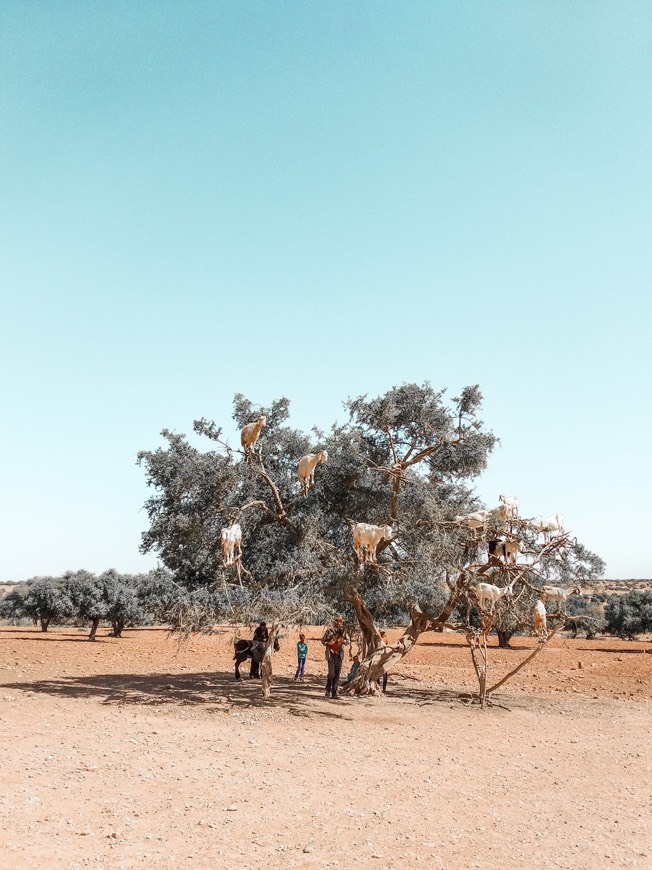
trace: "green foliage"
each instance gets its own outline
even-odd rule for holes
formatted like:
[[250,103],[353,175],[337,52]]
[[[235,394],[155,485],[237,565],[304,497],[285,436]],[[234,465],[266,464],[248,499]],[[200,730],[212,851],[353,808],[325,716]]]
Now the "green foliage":
[[[538,595],[531,589],[523,585],[518,591],[514,598],[503,598],[496,605],[495,616],[493,628],[498,637],[500,648],[509,648],[513,636],[531,628],[533,619],[532,614]],[[507,577],[504,582],[495,584],[502,586],[507,584]]]
[[71,603],[72,614],[78,621],[89,621],[104,619],[108,612],[108,605],[103,594],[103,587],[96,575],[84,570],[66,572],[63,576],[63,588]]
[[636,635],[652,631],[652,591],[635,590],[623,595],[610,595],[605,611],[605,616],[608,632],[616,636],[627,639],[635,639]]
[[566,604],[566,611],[570,616],[583,618],[570,620],[565,623],[564,628],[571,631],[574,638],[583,630],[587,639],[594,639],[596,635],[605,631],[607,626],[603,607],[599,600],[596,600],[596,596],[589,596],[584,595],[570,597]]
[[4,594],[0,601],[0,619],[2,619],[15,623],[24,618],[28,615],[25,609],[25,601],[29,591],[28,583],[24,582],[14,586]]
[[47,631],[50,623],[61,621],[72,615],[73,608],[62,578],[48,577],[36,577],[28,582],[28,593],[24,602],[24,613],[35,621],[39,621],[43,631]]
[[[268,407],[255,406],[241,395],[235,396],[233,416],[240,428],[263,413],[268,421],[258,440],[264,465],[244,462],[240,453],[224,444],[220,426],[204,419],[194,422],[195,432],[211,440],[214,448],[203,452],[190,445],[184,436],[164,431],[167,447],[138,454],[155,494],[145,503],[151,525],[143,537],[142,552],[155,551],[180,588],[190,591],[207,588],[229,613],[234,597],[260,612],[266,594],[265,616],[274,617],[269,592],[278,593],[285,602],[292,596],[314,611],[346,608],[351,585],[356,585],[381,617],[391,618],[417,600],[431,608],[447,598],[446,574],[457,570],[478,549],[465,531],[450,523],[455,514],[478,507],[468,483],[482,471],[496,439],[475,416],[481,397],[477,387],[467,388],[459,399],[447,404],[444,392],[436,392],[427,384],[399,386],[375,400],[359,397],[346,402],[350,421],[332,427],[330,433],[302,433],[288,425],[289,401],[281,398]],[[394,525],[396,539],[379,553],[378,564],[360,570],[353,556],[349,520]],[[219,543],[221,529],[237,519],[243,530],[242,574],[223,566]],[[297,465],[303,454],[328,450],[328,463],[317,468],[315,486],[306,497],[299,492]],[[399,481],[391,469],[403,460]]]
[[101,590],[102,597],[106,605],[104,618],[111,623],[114,637],[120,637],[123,629],[127,626],[142,624],[145,616],[139,592],[139,584],[144,581],[142,577],[128,574],[123,575],[111,569],[102,574],[98,579],[98,584]]

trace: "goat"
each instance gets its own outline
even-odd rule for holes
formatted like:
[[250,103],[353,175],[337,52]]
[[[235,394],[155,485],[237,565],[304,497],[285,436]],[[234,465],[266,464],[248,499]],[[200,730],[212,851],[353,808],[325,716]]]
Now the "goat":
[[502,558],[505,563],[515,564],[516,560],[516,554],[520,551],[521,541],[508,539],[506,540],[496,539],[488,541],[488,549],[489,555],[498,558]]
[[359,562],[364,563],[365,561],[376,562],[376,554],[377,548],[382,539],[386,539],[391,541],[393,538],[393,530],[391,526],[385,525],[379,526],[358,522],[352,523],[352,533],[354,550]]
[[485,526],[489,517],[490,512],[486,510],[481,510],[462,516],[456,516],[454,520],[456,524],[465,526],[473,532]]
[[512,581],[507,587],[500,588],[492,584],[482,582],[477,584],[475,588],[477,598],[480,609],[485,610],[485,602],[489,601],[489,612],[492,613],[496,603],[504,597],[513,595],[513,586],[515,581]]
[[530,527],[543,534],[544,542],[548,543],[553,533],[563,534],[564,530],[563,526],[564,516],[560,514],[556,514],[538,521],[530,521]]
[[241,441],[241,445],[247,458],[251,458],[255,447],[259,438],[261,430],[266,424],[266,415],[260,415],[256,421],[245,425],[242,429],[240,435]]
[[557,602],[558,606],[558,612],[561,612],[561,605],[564,604],[564,613],[565,611],[565,604],[568,598],[574,595],[580,595],[581,593],[580,587],[576,585],[576,586],[570,589],[566,589],[559,587],[549,586],[543,585],[541,592],[541,597],[543,601],[550,602]]
[[240,525],[235,521],[231,526],[222,528],[221,533],[221,547],[225,566],[231,565],[235,560],[237,548],[237,559],[241,554],[242,530]]
[[328,454],[325,449],[317,453],[310,453],[302,457],[298,465],[298,476],[302,494],[307,495],[314,484],[314,472],[317,464],[321,463],[324,464],[328,461]]
[[490,511],[491,515],[496,518],[502,520],[512,520],[512,512],[511,508],[507,505],[501,503]]
[[502,495],[499,496],[499,501],[503,503],[506,507],[510,509],[510,518],[514,519],[518,517],[519,505],[519,500],[517,497],[513,497]]
[[537,599],[534,607],[533,614],[534,628],[536,633],[540,638],[547,637],[547,614],[544,602],[540,599]]

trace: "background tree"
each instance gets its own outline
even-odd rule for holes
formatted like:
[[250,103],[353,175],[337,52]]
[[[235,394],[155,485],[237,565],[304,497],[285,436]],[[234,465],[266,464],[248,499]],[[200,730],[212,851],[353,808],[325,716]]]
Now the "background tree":
[[15,623],[28,616],[25,607],[25,601],[29,591],[29,586],[27,582],[23,582],[13,586],[11,589],[6,592],[0,600],[0,618]]
[[112,625],[112,635],[117,638],[121,637],[123,629],[127,626],[141,625],[145,619],[145,612],[139,592],[139,585],[145,581],[142,575],[122,574],[110,568],[97,579],[106,605],[106,611],[104,617]]
[[567,613],[574,618],[565,623],[564,628],[572,632],[572,637],[576,638],[580,631],[584,631],[586,638],[590,640],[606,630],[607,624],[605,617],[603,604],[592,595],[583,595],[569,598],[566,607]]
[[652,591],[633,590],[623,595],[611,595],[608,600],[604,615],[606,620],[608,632],[619,637],[632,640],[639,634],[652,631]]
[[23,609],[25,614],[34,620],[39,622],[42,631],[46,632],[51,622],[61,621],[72,615],[72,604],[66,592],[65,585],[62,578],[49,577],[37,577],[28,582],[28,592],[24,600]]
[[63,576],[63,588],[71,603],[72,615],[78,620],[91,623],[91,629],[88,640],[94,641],[101,620],[107,617],[108,611],[108,602],[104,593],[104,586],[93,573],[83,570],[73,572],[66,572]]

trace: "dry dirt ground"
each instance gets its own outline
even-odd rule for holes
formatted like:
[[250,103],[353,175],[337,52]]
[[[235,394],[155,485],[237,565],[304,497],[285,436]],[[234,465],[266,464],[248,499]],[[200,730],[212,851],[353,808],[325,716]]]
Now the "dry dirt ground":
[[[651,644],[557,639],[496,697],[496,706],[481,712],[462,697],[473,685],[470,658],[461,638],[452,634],[427,634],[390,679],[387,697],[333,701],[323,698],[325,664],[317,628],[307,630],[310,652],[305,683],[293,683],[295,633],[289,633],[275,659],[274,700],[263,703],[257,681],[232,681],[231,632],[178,644],[162,629],[127,630],[121,640],[102,636],[90,644],[79,630],[0,627],[0,867],[6,868],[110,866],[114,868],[443,868],[652,868],[651,761],[652,661]],[[535,641],[517,637],[514,651],[492,650],[492,674],[497,677],[528,653]]]

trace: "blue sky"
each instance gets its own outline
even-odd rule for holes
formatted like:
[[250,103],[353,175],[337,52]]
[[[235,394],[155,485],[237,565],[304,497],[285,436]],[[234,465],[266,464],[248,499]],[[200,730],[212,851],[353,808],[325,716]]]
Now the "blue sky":
[[3,483],[0,581],[73,569],[143,571],[155,561],[138,553],[147,489],[135,453],[159,445],[162,427],[190,433],[194,417],[210,417],[230,427],[231,397],[237,391],[262,404],[285,394],[293,401],[293,423],[307,427],[343,419],[342,399],[363,393],[375,395],[402,381],[425,381],[456,395],[465,384],[481,384],[485,420],[502,441],[476,491],[491,505],[500,493],[517,494],[527,515],[564,513],[577,536],[606,560],[608,577],[652,577],[648,546],[650,333],[652,158],[652,5],[646,2],[428,2],[62,3],[4,3],[0,12],[0,255],[2,304],[0,355],[4,413],[0,470]]

